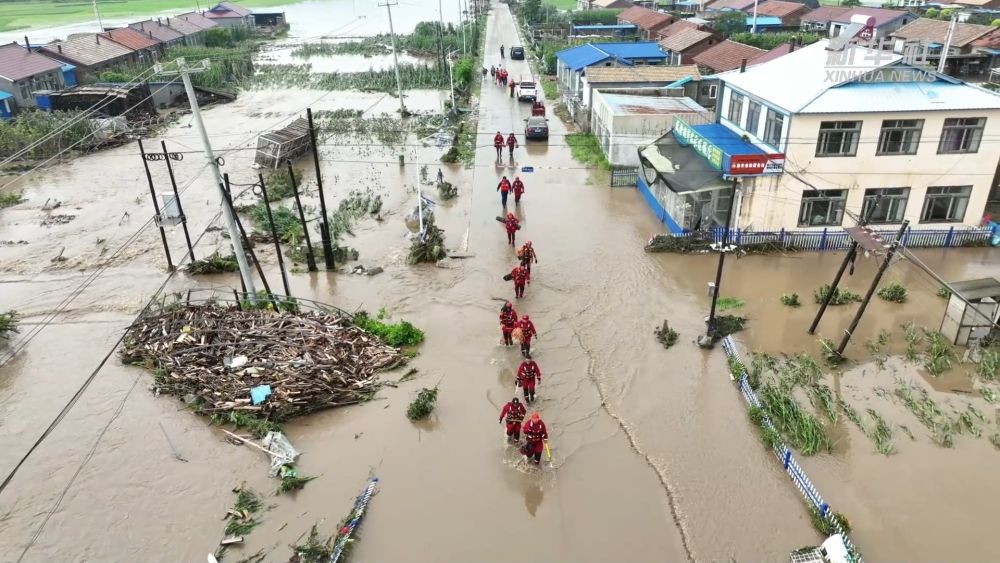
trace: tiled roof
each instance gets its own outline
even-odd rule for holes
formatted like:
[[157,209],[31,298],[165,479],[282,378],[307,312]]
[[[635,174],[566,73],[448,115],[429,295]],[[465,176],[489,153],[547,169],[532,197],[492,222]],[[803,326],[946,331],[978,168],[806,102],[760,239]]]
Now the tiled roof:
[[[944,44],[947,38],[950,22],[946,21],[920,18],[893,32],[894,37],[910,40],[917,40]],[[993,26],[958,23],[955,27],[951,42],[952,47],[963,47],[968,44],[994,30]]]
[[39,74],[60,70],[63,64],[40,54],[29,51],[15,42],[0,46],[0,76],[12,81],[16,81]]
[[791,43],[784,43],[770,50],[756,58],[748,62],[748,66],[760,64],[776,59],[793,51]]
[[219,25],[199,12],[186,12],[188,13],[179,14],[173,17],[175,19],[183,19],[203,29],[210,29],[218,26]]
[[221,2],[204,13],[205,17],[213,19],[218,18],[243,18],[253,13],[249,10],[234,4],[227,2]]
[[201,27],[184,19],[173,17],[167,17],[159,20],[160,23],[173,29],[185,36],[195,35],[204,31]]
[[700,79],[700,73],[696,65],[678,65],[676,66],[637,66],[615,67],[590,67],[585,72],[589,84],[605,83],[650,82],[673,82],[690,76],[696,79]]
[[837,17],[851,10],[851,7],[831,6],[822,6],[819,8],[809,12],[801,17],[802,21],[821,23],[828,23],[832,21]]
[[1000,48],[1000,28],[995,28],[994,30],[974,40],[971,45],[977,48],[990,48],[995,49]]
[[102,38],[96,34],[82,34],[73,36],[63,41],[55,41],[43,46],[40,50],[56,58],[64,57],[73,62],[86,66],[94,66],[134,54],[134,50],[106,38]]
[[112,30],[102,35],[109,37],[113,41],[130,49],[134,50],[149,49],[161,44],[160,41],[138,31],[126,27]]
[[685,29],[700,29],[700,25],[696,23],[684,20],[674,22],[674,23],[660,31],[660,35],[666,38],[671,36]]
[[706,67],[715,72],[722,72],[739,68],[743,59],[751,60],[765,53],[764,50],[737,42],[725,40],[709,48],[693,57],[693,62]]
[[710,3],[705,7],[711,11],[720,11],[724,9],[741,10],[752,7],[754,3],[754,0],[717,0]]
[[785,17],[793,14],[799,11],[805,11],[807,7],[802,4],[794,2],[790,2],[781,0],[767,0],[757,6],[757,14],[760,16],[768,16]]
[[152,20],[145,20],[143,21],[129,24],[129,27],[165,43],[178,40],[184,37],[181,33],[169,27]]
[[593,0],[592,7],[605,9],[622,8],[627,8],[632,7],[632,3],[628,0]]
[[625,21],[637,25],[639,28],[650,31],[656,31],[669,25],[675,20],[671,15],[641,7],[634,7],[626,10],[618,15],[619,21]]
[[678,53],[682,52],[713,36],[713,32],[699,30],[697,29],[685,29],[673,35],[660,41],[659,44],[662,49]]

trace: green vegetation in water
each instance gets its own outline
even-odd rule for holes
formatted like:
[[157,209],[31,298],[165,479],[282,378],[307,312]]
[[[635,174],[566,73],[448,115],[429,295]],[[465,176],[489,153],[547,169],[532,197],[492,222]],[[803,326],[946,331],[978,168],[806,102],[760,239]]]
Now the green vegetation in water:
[[877,451],[882,454],[888,456],[895,452],[892,436],[892,428],[875,410],[868,408],[867,412],[874,422],[875,426],[870,436],[874,443]]
[[1000,449],[1000,433],[995,433],[990,436],[989,440],[993,444],[995,448]]
[[301,476],[294,474],[289,474],[281,477],[278,490],[278,494],[282,494],[303,489],[306,484],[317,477],[313,476]]
[[369,189],[364,191],[354,190],[340,202],[336,210],[329,215],[328,224],[332,238],[339,241],[346,234],[353,235],[353,225],[356,220],[368,215],[377,215],[381,210],[383,203],[382,197]]
[[844,357],[837,353],[836,346],[832,340],[827,338],[821,338],[817,341],[820,347],[821,355],[826,363],[831,366],[835,366],[843,363]]
[[[271,210],[277,236],[279,241],[291,245],[295,245],[303,239],[304,235],[301,221],[296,211],[290,208],[272,204]],[[253,223],[255,234],[266,237],[270,236],[271,230],[266,207],[262,201],[249,207],[246,211]]]
[[789,444],[797,449],[805,456],[810,456],[831,448],[832,443],[822,425],[816,417],[806,411],[793,396],[791,390],[765,382],[761,387],[759,395],[763,405],[763,409],[779,433],[786,439]]
[[888,357],[883,351],[884,346],[889,343],[890,335],[886,330],[882,329],[875,340],[867,340],[865,344],[866,349],[870,352],[876,365],[880,369],[884,369],[886,361]]
[[980,362],[978,366],[978,374],[980,378],[989,381],[997,381],[1000,377],[1000,343],[996,343],[980,349]]
[[825,538],[838,533],[850,534],[851,527],[847,518],[842,513],[834,512],[824,518],[816,507],[810,505],[811,520],[816,530]]
[[924,331],[928,345],[927,346],[923,367],[932,375],[936,377],[949,370],[957,359],[955,351],[951,344],[940,332],[927,330]]
[[748,383],[757,390],[763,412],[786,443],[797,449],[804,455],[813,455],[832,446],[832,442],[820,420],[801,405],[795,397],[796,390],[801,388],[807,392],[813,405],[831,421],[837,419],[836,403],[829,388],[819,383],[823,373],[820,365],[811,357],[803,354],[779,359],[765,354],[754,354],[748,373]]
[[458,121],[452,141],[452,147],[439,159],[444,163],[456,163],[460,162],[464,164],[468,167],[473,164],[475,157],[477,132],[476,131],[476,123],[472,116],[470,115]]
[[258,512],[263,506],[263,503],[257,494],[253,491],[242,487],[238,492],[236,501],[229,515],[225,530],[226,536],[242,536],[247,534],[253,530],[260,522],[254,518],[254,513]]
[[[176,46],[168,48],[160,59],[170,61],[183,57],[189,61],[211,60],[212,64],[207,70],[191,74],[191,81],[196,86],[213,89],[235,91],[240,82],[254,76],[256,69],[252,59],[262,43],[252,38],[236,42],[232,42],[225,46],[216,47],[200,46]],[[149,67],[145,65],[121,65],[104,70],[99,76],[100,82],[129,82],[143,77],[148,73]]]
[[360,111],[350,110],[338,110],[331,112],[317,112],[316,117],[320,122],[324,140],[331,137],[341,141],[355,141],[359,144],[371,143],[373,137],[380,145],[404,145],[408,134],[414,134],[423,137],[434,133],[440,129],[445,118],[438,114],[411,115],[404,119],[385,115],[381,116],[364,117]]
[[826,415],[830,422],[837,422],[837,414],[836,403],[831,390],[828,386],[818,383],[811,386],[812,397],[819,411]]
[[897,380],[897,386],[892,392],[904,405],[931,433],[935,443],[944,447],[953,447],[953,435],[956,431],[955,424],[928,395],[924,389],[913,386]]
[[820,37],[815,33],[805,33],[796,31],[794,32],[760,33],[734,33],[729,38],[734,41],[766,50],[771,50],[783,44],[792,42],[794,40],[800,41],[800,45],[809,45],[818,41]]
[[202,275],[235,272],[239,270],[239,265],[234,253],[227,256],[223,256],[217,251],[205,258],[193,261],[187,265],[187,273],[194,275]]
[[0,313],[0,339],[9,339],[11,335],[20,332],[18,325],[19,323],[19,313],[15,310],[10,310],[4,313]]
[[[676,343],[679,337],[679,334],[669,326],[668,322],[665,320],[662,326],[654,330],[657,339],[664,347],[668,349]],[[729,361],[733,361],[732,357]]]
[[[838,287],[830,300],[829,305],[843,305],[855,302],[860,302],[862,299],[860,295],[844,288]],[[832,287],[828,284],[825,284],[814,291],[814,299],[817,304],[823,303],[826,298],[830,293]]]
[[449,182],[444,181],[437,185],[438,194],[441,200],[446,201],[456,198],[458,195],[458,187]]
[[[365,72],[325,73],[312,73],[310,65],[262,65],[253,76],[249,76],[241,83],[249,89],[288,88],[326,90],[355,90],[396,94],[397,88],[393,69],[371,69]],[[447,89],[451,86],[448,73],[427,65],[401,64],[399,68],[400,79],[403,89]]]
[[735,333],[744,329],[748,321],[746,317],[731,315],[717,315],[715,320],[716,324],[712,335],[716,340]]
[[293,297],[287,297],[279,295],[270,295],[264,290],[258,290],[254,295],[256,299],[252,300],[244,298],[240,300],[239,305],[242,310],[262,310],[286,312],[296,312],[300,309],[297,300]]
[[748,411],[748,416],[751,421],[759,430],[762,442],[771,450],[776,450],[781,444],[781,439],[779,434],[773,429],[767,426],[764,421],[766,415],[762,409],[751,406]]
[[417,397],[409,404],[406,415],[412,421],[420,420],[427,417],[434,409],[438,394],[438,387],[436,386],[432,389],[424,388],[419,391]]
[[923,340],[923,334],[912,321],[902,325],[906,347],[905,356],[908,361],[915,362],[920,358],[920,353],[918,347]]
[[717,307],[720,311],[736,309],[742,308],[745,304],[743,300],[733,297],[723,296],[725,297],[719,297],[717,301]]
[[780,295],[780,302],[784,305],[790,307],[798,307],[801,305],[798,293],[788,293]]
[[245,413],[241,411],[232,411],[222,414],[217,413],[210,416],[210,420],[217,425],[224,425],[231,424],[237,429],[241,428],[249,430],[256,438],[263,438],[269,432],[273,431],[277,432],[281,430],[280,426],[276,423],[267,419],[262,419],[250,414]]
[[896,303],[901,303],[905,302],[907,295],[907,289],[901,284],[897,282],[892,282],[879,289],[877,293],[880,298],[886,301]]
[[[264,180],[267,191],[268,200],[272,203],[286,198],[294,196],[294,191],[289,173],[287,167],[281,167],[271,171],[265,176]],[[301,173],[296,170],[295,175],[297,179],[302,177]]]
[[951,294],[950,290],[946,287],[942,285],[937,289],[936,294],[939,297],[947,299],[950,298]]
[[845,416],[861,430],[863,434],[868,435],[870,434],[857,410],[845,401],[843,399],[839,399],[839,405]]
[[361,311],[354,316],[354,324],[359,327],[377,336],[387,344],[394,347],[413,346],[422,343],[425,334],[406,320],[402,320],[396,323],[386,323],[387,313],[382,308],[373,319],[367,312]]
[[[78,118],[82,112],[74,111],[69,112],[61,111],[21,111],[13,120],[0,120],[0,155],[14,155],[26,147],[33,146],[16,160],[26,160],[48,158],[70,147],[82,152],[98,142],[94,137],[96,130],[91,120]],[[0,208],[20,203],[19,194],[15,193],[0,195]]]
[[[463,50],[463,35],[461,28],[449,23],[442,26],[436,21],[418,22],[412,33],[395,35],[396,48],[413,56],[426,57],[437,57],[441,51],[439,40],[443,43],[444,53]],[[306,43],[291,51],[293,57],[306,59],[318,56],[343,55],[358,55],[371,56],[391,54],[392,38],[387,34],[381,34],[354,41]]]
[[7,192],[0,193],[0,209],[14,206],[21,203],[25,200],[22,192],[18,191],[16,192],[13,191]]
[[291,547],[297,557],[292,558],[299,563],[324,563],[330,560],[334,551],[334,537],[331,536],[324,540],[320,538],[316,525],[314,524],[304,544],[292,545]]
[[428,214],[425,210],[424,221],[424,236],[413,238],[407,260],[408,264],[412,265],[425,262],[429,262],[434,263],[447,257],[447,252],[444,245],[444,230],[436,226],[433,214]]
[[565,141],[570,147],[573,159],[584,164],[589,167],[593,167],[605,170],[610,170],[610,164],[604,155],[600,147],[597,137],[592,134],[586,133],[570,133],[565,136]]
[[988,387],[983,387],[981,390],[981,394],[983,398],[987,403],[994,404],[997,400],[997,393],[992,389]]

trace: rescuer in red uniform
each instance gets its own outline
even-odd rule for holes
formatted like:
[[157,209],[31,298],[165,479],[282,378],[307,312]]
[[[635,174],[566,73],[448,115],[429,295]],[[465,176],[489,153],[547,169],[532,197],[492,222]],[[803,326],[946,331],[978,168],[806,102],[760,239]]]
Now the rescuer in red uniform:
[[518,250],[517,255],[520,261],[521,266],[527,270],[529,275],[527,281],[530,285],[531,266],[532,262],[537,263],[537,256],[530,240],[528,241]]
[[526,404],[532,404],[535,399],[535,393],[536,383],[540,383],[541,379],[541,375],[539,366],[529,355],[520,365],[517,372],[517,385],[522,388]]
[[497,191],[501,193],[501,202],[503,207],[506,208],[507,204],[508,195],[511,188],[511,184],[507,177],[503,176],[497,187]]
[[[519,221],[513,213],[508,213],[504,221],[504,225],[507,235],[508,244],[514,247],[516,234],[520,227]],[[506,198],[506,194],[504,194],[504,199]]]
[[518,145],[515,135],[512,131],[506,139],[506,143],[509,149],[509,154],[510,160],[513,164],[513,154],[514,150]]
[[500,327],[502,334],[504,345],[509,346],[513,345],[512,333],[516,326],[519,317],[509,301],[503,305],[499,316],[500,322]]
[[494,137],[494,145],[497,152],[497,160],[500,161],[502,160],[502,152],[504,144],[504,138],[501,132],[499,130]]
[[521,447],[521,452],[527,459],[536,464],[540,463],[541,456],[545,446],[545,442],[548,438],[547,430],[545,424],[540,418],[539,414],[535,411],[531,416],[527,423],[524,424],[522,429],[525,436],[525,444]]
[[500,414],[500,421],[502,424],[506,418],[506,434],[509,441],[516,443],[520,441],[521,424],[526,414],[526,409],[515,396],[511,401],[504,405]]
[[521,351],[525,358],[530,357],[530,353],[531,339],[537,335],[537,330],[528,315],[524,315],[516,324],[516,329],[519,329],[520,333]]
[[510,275],[514,283],[515,297],[520,298],[524,296],[525,286],[529,274],[526,269],[520,266],[516,266],[511,272]]
[[525,190],[525,187],[522,181],[519,177],[515,177],[515,179],[512,186],[514,194],[514,198],[515,204],[519,204],[521,197]]

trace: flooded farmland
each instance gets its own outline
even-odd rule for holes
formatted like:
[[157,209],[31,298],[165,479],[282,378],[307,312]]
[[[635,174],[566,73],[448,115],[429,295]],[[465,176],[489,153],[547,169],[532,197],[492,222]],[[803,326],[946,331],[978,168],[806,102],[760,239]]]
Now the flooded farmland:
[[[552,118],[552,141],[517,149],[514,164],[497,165],[489,142],[496,131],[517,131],[529,110],[489,83],[479,97],[475,165],[440,165],[444,149],[433,135],[409,132],[389,144],[348,134],[330,136],[321,143],[321,166],[328,205],[335,206],[356,190],[377,192],[383,203],[377,216],[358,219],[343,242],[360,251],[359,264],[385,268],[379,276],[350,275],[351,262],[336,272],[306,273],[303,264],[289,265],[292,294],[354,311],[384,309],[421,327],[428,337],[411,363],[419,377],[384,389],[370,403],[317,413],[283,426],[302,455],[300,471],[319,477],[294,496],[274,495],[265,455],[227,442],[224,435],[173,398],[152,396],[150,373],[110,357],[72,410],[30,457],[0,498],[0,552],[4,561],[201,561],[218,546],[234,487],[243,482],[268,497],[259,526],[225,556],[234,561],[261,551],[265,561],[285,561],[314,523],[323,534],[333,534],[370,474],[382,479],[352,554],[362,561],[498,561],[516,546],[529,561],[631,561],[783,560],[795,548],[821,541],[795,488],[762,444],[730,379],[722,350],[703,351],[692,343],[703,330],[715,257],[648,254],[641,247],[661,227],[634,189],[608,189],[605,177],[572,161],[562,122]],[[236,275],[167,277],[158,232],[139,228],[152,214],[144,172],[134,144],[79,158],[17,181],[27,202],[0,212],[0,239],[27,243],[0,247],[0,311],[16,307],[25,317],[14,358],[0,368],[0,465],[8,473],[99,364],[153,293],[215,288],[225,294],[240,286]],[[867,437],[841,419],[833,451],[801,460],[829,503],[850,517],[856,541],[869,560],[984,560],[990,557],[982,538],[990,531],[996,453],[986,437],[957,436],[951,449],[936,445],[908,410],[874,390],[895,388],[894,376],[925,386],[939,402],[972,403],[991,420],[996,409],[969,392],[955,393],[905,359],[901,323],[936,328],[944,308],[935,283],[904,261],[887,275],[911,289],[907,304],[873,301],[847,353],[851,361],[830,377],[838,393],[861,410],[872,407],[897,426],[906,424],[915,438],[895,432],[896,454],[878,455]],[[820,354],[817,337],[839,338],[857,305],[830,308],[815,338],[804,333],[815,310],[811,293],[834,276],[840,253],[801,253],[729,260],[721,294],[741,299],[750,324],[736,338],[746,351]],[[499,407],[513,395],[518,353],[500,345],[496,315],[501,300],[513,295],[503,277],[515,260],[494,218],[501,210],[495,190],[500,175],[514,175],[525,165],[526,195],[516,212],[540,257],[525,298],[515,303],[519,313],[529,313],[541,333],[533,351],[544,375],[537,405],[551,432],[552,467],[524,468],[494,422]],[[203,112],[207,128],[235,186],[252,184],[260,171],[252,168],[257,134],[280,127],[305,111],[362,110],[365,117],[389,116],[399,105],[390,94],[289,89],[256,90]],[[200,154],[198,134],[184,118],[161,135],[170,148],[186,153],[175,169],[199,258],[229,245],[218,229],[219,196]],[[459,197],[433,208],[449,249],[466,257],[431,265],[408,266],[405,216],[416,205],[418,184],[436,201],[435,189],[420,180],[422,168],[459,186]],[[315,37],[364,15],[358,34],[381,33],[379,10],[349,2],[305,2],[284,7],[297,35]],[[920,258],[951,280],[998,274],[995,249],[918,250]],[[517,40],[508,9],[498,4],[488,23],[487,56]],[[440,385],[438,405],[429,419],[414,425],[403,414],[418,389]],[[428,114],[440,111],[446,92],[407,91],[407,108]],[[296,163],[313,216],[319,199],[311,158]],[[845,286],[862,293],[874,270],[873,260],[861,260]],[[680,334],[679,344],[665,351],[651,333],[666,318]],[[882,330],[892,333],[882,368],[864,345]],[[420,1],[394,15],[413,26],[438,6]],[[277,286],[277,264],[271,245],[257,245],[268,277]],[[175,228],[167,236],[176,262],[184,253],[184,236]],[[160,190],[169,185],[165,167],[156,162],[151,174]],[[777,297],[798,292],[804,306],[786,309]],[[918,519],[932,505],[942,518]],[[54,215],[73,216],[65,222],[46,221]],[[511,61],[511,73],[530,71]]]

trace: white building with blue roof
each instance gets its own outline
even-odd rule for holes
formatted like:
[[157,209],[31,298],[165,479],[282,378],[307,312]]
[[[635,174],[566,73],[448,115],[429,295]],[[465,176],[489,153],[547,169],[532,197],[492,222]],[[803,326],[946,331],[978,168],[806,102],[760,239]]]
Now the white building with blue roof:
[[557,64],[557,78],[567,106],[572,109],[574,100],[579,100],[582,95],[582,80],[587,68],[595,66],[609,67],[620,66],[664,65],[668,56],[656,42],[626,42],[622,43],[588,43],[556,52]]
[[[647,146],[642,175],[647,191],[658,197],[667,224],[675,231],[722,224],[732,178],[740,181],[734,211],[734,226],[758,231],[839,229],[855,225],[855,218],[869,211],[873,227],[888,227],[909,220],[912,229],[945,229],[979,225],[1000,164],[1000,98],[998,94],[904,61],[900,55],[851,45],[842,51],[827,50],[828,41],[821,41],[768,62],[717,75],[720,87],[715,124],[690,125],[678,120],[673,129],[671,142]],[[686,174],[671,174],[670,161],[684,162]],[[704,212],[691,209],[693,201],[705,206]]]

